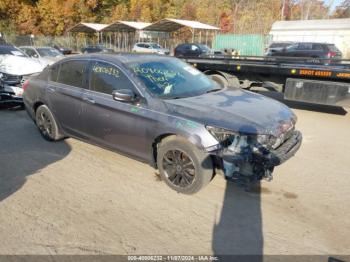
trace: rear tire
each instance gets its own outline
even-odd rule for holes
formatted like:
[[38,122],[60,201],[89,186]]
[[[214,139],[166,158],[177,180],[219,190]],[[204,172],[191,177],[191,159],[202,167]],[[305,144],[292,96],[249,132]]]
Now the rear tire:
[[51,141],[56,141],[60,140],[64,138],[63,134],[61,133],[59,129],[56,121],[52,113],[49,108],[45,105],[42,105],[37,108],[35,116],[35,121],[40,133],[46,140]]
[[170,188],[180,193],[187,194],[193,194],[199,191],[209,183],[213,176],[213,167],[212,160],[209,155],[199,149],[194,145],[186,140],[185,138],[177,136],[171,136],[162,140],[158,146],[157,159],[157,163],[160,174],[162,178]]

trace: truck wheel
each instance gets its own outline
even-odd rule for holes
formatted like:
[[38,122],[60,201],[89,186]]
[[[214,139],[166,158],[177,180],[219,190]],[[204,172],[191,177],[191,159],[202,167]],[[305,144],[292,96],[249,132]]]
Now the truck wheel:
[[218,74],[212,74],[214,75],[210,75],[211,79],[218,83],[221,87],[225,88],[228,87],[229,84],[227,79],[224,77]]
[[176,136],[171,136],[162,140],[158,146],[157,159],[157,163],[160,174],[162,178],[170,188],[178,192],[186,194],[193,194],[197,192],[207,185],[211,180],[213,176],[213,165],[210,156],[182,137]]
[[35,120],[36,120],[36,124],[41,134],[46,140],[51,141],[57,141],[63,138],[64,137],[60,132],[56,122],[53,116],[53,115],[49,109],[46,105],[42,105],[37,108]]

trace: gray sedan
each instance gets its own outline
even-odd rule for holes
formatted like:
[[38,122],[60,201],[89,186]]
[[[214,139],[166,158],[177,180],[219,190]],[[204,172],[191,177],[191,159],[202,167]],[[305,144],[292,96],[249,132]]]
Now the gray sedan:
[[247,186],[264,178],[271,180],[273,168],[289,159],[299,149],[301,142],[301,133],[295,130],[296,117],[289,108],[278,102],[257,94],[241,90],[237,87],[222,88],[208,77],[189,65],[175,58],[153,55],[121,54],[117,55],[98,54],[66,58],[47,68],[39,75],[25,83],[24,100],[27,111],[34,120],[44,138],[55,141],[69,137],[74,137],[130,156],[149,163],[158,169],[163,180],[173,189],[179,192],[189,194],[197,192],[211,181],[214,175],[218,173],[223,174],[226,178]]

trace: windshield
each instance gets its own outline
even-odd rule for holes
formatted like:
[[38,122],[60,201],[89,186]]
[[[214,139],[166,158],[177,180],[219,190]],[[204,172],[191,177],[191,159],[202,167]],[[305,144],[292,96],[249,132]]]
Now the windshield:
[[40,56],[45,57],[58,57],[63,55],[58,51],[56,49],[50,48],[38,48],[37,50],[40,55]]
[[200,95],[216,89],[220,89],[220,86],[199,71],[191,66],[177,59],[169,59],[153,58],[151,59],[141,59],[137,61],[128,62],[127,65],[138,77],[145,85],[150,92],[158,97],[166,99],[181,98]]
[[338,48],[333,44],[329,44],[328,46],[330,51],[335,52],[340,52]]
[[210,48],[206,45],[199,44],[199,47],[203,50],[209,52],[210,50]]
[[270,48],[281,48],[286,47],[291,45],[291,43],[272,43],[270,46]]
[[0,46],[0,55],[11,55],[23,57],[27,57],[26,56],[23,52],[16,48],[12,46]]

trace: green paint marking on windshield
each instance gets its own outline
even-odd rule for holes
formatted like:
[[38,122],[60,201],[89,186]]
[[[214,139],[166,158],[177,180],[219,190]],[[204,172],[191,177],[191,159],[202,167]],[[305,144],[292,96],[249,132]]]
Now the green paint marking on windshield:
[[164,90],[169,86],[171,85],[171,81],[177,77],[181,77],[181,73],[172,70],[151,68],[145,67],[136,66],[132,68],[134,72],[135,73],[139,76],[142,76],[158,86],[160,88]]

